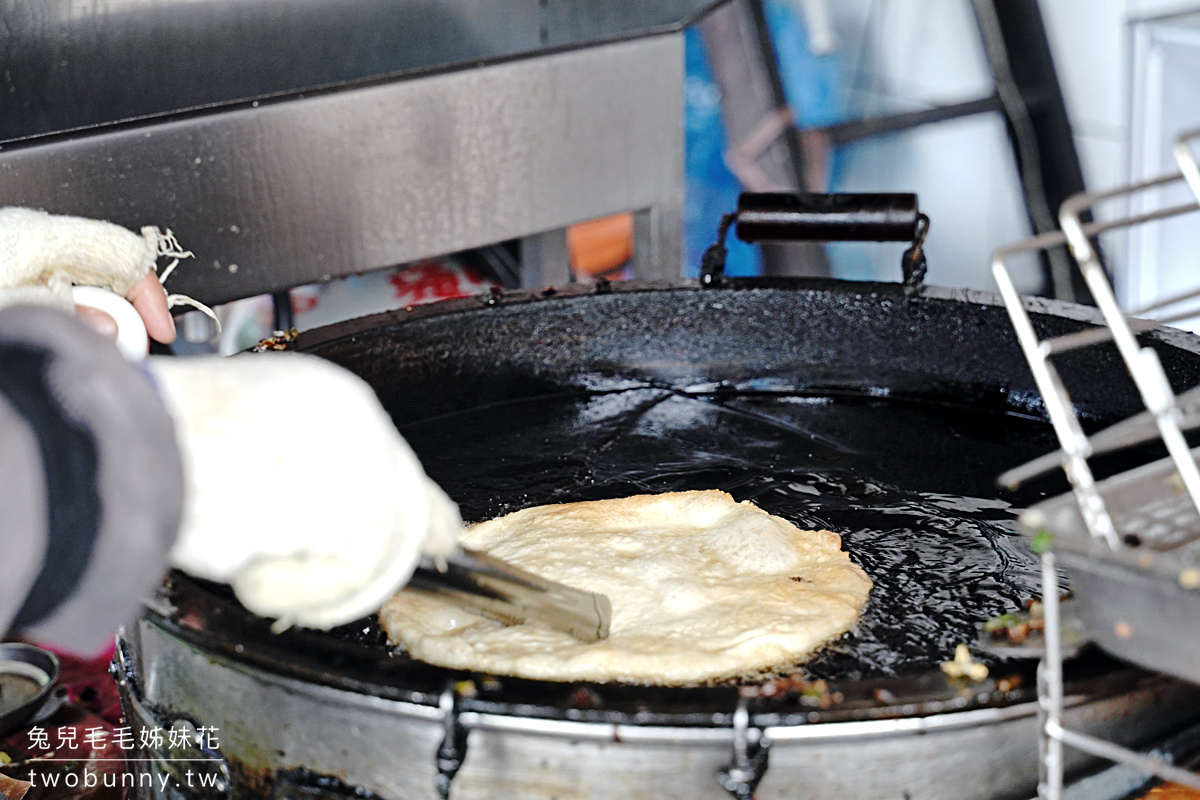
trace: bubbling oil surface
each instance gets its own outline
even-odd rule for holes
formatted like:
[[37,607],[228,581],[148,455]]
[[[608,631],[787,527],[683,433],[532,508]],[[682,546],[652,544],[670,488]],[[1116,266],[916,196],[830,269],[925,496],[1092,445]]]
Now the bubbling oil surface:
[[1018,608],[1039,592],[1037,563],[1015,530],[1015,509],[994,489],[995,474],[1053,448],[1050,426],[1030,418],[884,397],[817,397],[778,393],[694,392],[642,387],[613,391],[540,397],[399,425],[432,476],[460,504],[465,520],[481,520],[533,505],[692,489],[721,489],[808,529],[824,528],[841,534],[844,548],[876,583],[857,629],[828,646],[804,670],[814,677],[853,679],[905,673],[950,659],[958,643],[973,641],[985,620]]

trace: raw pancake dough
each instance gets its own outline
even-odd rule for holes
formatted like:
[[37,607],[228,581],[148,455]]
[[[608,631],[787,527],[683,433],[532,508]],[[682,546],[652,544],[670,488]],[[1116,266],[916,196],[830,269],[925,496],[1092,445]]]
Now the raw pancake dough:
[[794,665],[855,624],[873,583],[840,549],[840,537],[828,531],[806,531],[720,491],[693,491],[529,508],[470,527],[461,534],[461,543],[572,587],[606,595],[612,603],[611,635],[605,640],[587,644],[563,633],[531,623],[508,627],[416,590],[401,590],[380,610],[381,623],[394,643],[403,644],[415,658],[443,666],[540,680],[618,682],[669,685],[692,684]]

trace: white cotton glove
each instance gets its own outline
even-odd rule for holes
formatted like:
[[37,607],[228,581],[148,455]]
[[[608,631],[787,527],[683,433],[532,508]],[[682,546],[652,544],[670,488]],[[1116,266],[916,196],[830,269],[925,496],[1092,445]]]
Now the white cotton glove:
[[122,297],[149,272],[154,270],[159,251],[160,234],[156,228],[143,228],[140,235],[112,223],[76,217],[55,215],[28,208],[0,207],[0,307],[18,304],[50,305],[72,313],[71,285],[84,285],[105,288]]
[[332,627],[372,613],[409,578],[422,551],[441,557],[454,551],[461,522],[456,507],[428,477],[367,384],[347,371],[317,357],[294,353],[262,353],[220,358],[150,358],[150,368],[176,422],[187,488],[181,534],[170,556],[174,566],[199,577],[231,584],[240,601],[252,612],[278,619],[278,626]]
[[[171,232],[144,226],[139,234],[105,221],[54,215],[28,208],[0,207],[0,308],[15,305],[42,305],[80,314],[91,327],[117,339],[118,346],[133,361],[146,356],[146,334],[166,344],[176,337],[169,309],[178,305],[191,305],[212,316],[210,309],[183,295],[165,293],[162,284],[181,259],[194,255],[182,249]],[[174,258],[158,276],[155,268],[157,257]],[[132,310],[122,298],[133,304]]]

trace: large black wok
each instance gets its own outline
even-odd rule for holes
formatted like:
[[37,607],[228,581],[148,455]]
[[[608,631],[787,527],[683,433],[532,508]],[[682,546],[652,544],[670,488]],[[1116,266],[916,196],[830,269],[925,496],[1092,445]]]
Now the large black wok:
[[[813,797],[1025,797],[1032,791],[1036,759],[1034,661],[984,655],[992,673],[982,684],[948,679],[936,666],[976,639],[981,624],[1038,596],[1037,565],[1014,530],[1015,508],[1067,489],[1061,476],[1003,497],[994,485],[997,474],[1056,447],[1051,427],[1002,305],[993,295],[922,288],[924,219],[913,195],[747,195],[722,223],[718,243],[704,256],[699,285],[607,284],[488,296],[360,319],[301,335],[297,346],[346,367],[369,382],[432,476],[474,521],[530,505],[686,489],[719,488],[807,528],[829,528],[876,583],[859,626],[803,665],[780,665],[781,676],[697,688],[560,684],[454,672],[417,662],[389,645],[373,618],[327,632],[292,630],[278,636],[221,588],[176,575],[139,626],[148,699],[230,727],[228,764],[240,787],[266,796],[311,773],[385,796],[420,796],[433,787],[465,797],[516,796],[640,797],[793,796],[796,785]],[[902,261],[905,285],[812,281],[725,281],[720,276],[724,238],[735,218],[740,238],[912,239]],[[1188,722],[1197,691],[1085,650],[1064,668],[1077,724],[1126,745],[1143,744]],[[1139,411],[1141,402],[1113,347],[1103,344],[1055,360],[1087,426],[1101,426]],[[1142,336],[1156,348],[1177,392],[1200,383],[1200,340],[1160,328]],[[1100,318],[1084,307],[1031,300],[1041,339],[1096,325]],[[397,767],[391,746],[375,753],[368,728],[403,746],[406,762]],[[315,736],[354,741],[339,755],[311,745]],[[136,714],[136,669],[124,681]],[[320,474],[296,476],[321,492]]]
[[[831,528],[877,584],[858,631],[829,646],[804,674],[832,680],[846,697],[846,713],[877,712],[889,697],[939,699],[956,696],[935,668],[990,617],[1018,608],[1037,593],[1036,564],[1012,529],[1012,503],[1033,499],[1003,497],[993,483],[996,474],[1056,446],[1040,400],[998,299],[981,293],[929,289],[914,297],[897,285],[797,280],[729,282],[721,288],[616,284],[469,299],[355,320],[301,335],[297,346],[348,368],[368,380],[434,478],[474,521],[529,505],[693,488],[720,488],[807,527]],[[173,597],[188,628],[218,650],[252,640],[237,655],[323,682],[367,681],[394,687],[388,692],[438,691],[452,674],[393,654],[372,620],[330,633],[295,631],[276,637],[221,590],[178,576]],[[1060,369],[1090,425],[1134,414],[1140,401],[1113,348],[1101,345],[1062,360]],[[592,686],[607,710],[639,708],[663,713],[730,708],[731,686],[679,691]],[[1200,383],[1200,344],[1190,335],[1162,328],[1143,336],[1157,348],[1177,390]],[[506,680],[496,702],[537,701],[525,714],[580,707],[577,687]],[[990,684],[970,702],[993,704],[1028,698],[1032,685],[1027,661],[993,661],[995,675],[1013,675],[1011,683]],[[1046,336],[1097,324],[1090,309],[1037,300],[1035,320]],[[1128,675],[1097,654],[1076,662],[1076,677]],[[296,476],[320,491],[320,475]],[[1032,492],[1062,491],[1066,482]]]
[[[720,488],[806,527],[833,529],[876,584],[859,626],[805,665],[780,665],[786,680],[680,688],[539,682],[451,671],[415,661],[388,644],[374,618],[327,632],[294,629],[277,635],[222,588],[176,574],[139,624],[141,670],[126,669],[126,695],[154,702],[160,725],[170,708],[222,729],[225,759],[240,791],[269,798],[288,786],[353,786],[354,796],[434,796],[434,784],[458,797],[752,797],[784,797],[802,785],[813,797],[1027,798],[1036,777],[1035,661],[984,655],[992,674],[982,684],[949,679],[937,668],[988,619],[1038,596],[1037,565],[1013,530],[1014,507],[1067,487],[1061,478],[1014,498],[1000,496],[993,480],[1001,471],[1055,448],[1054,437],[999,300],[989,295],[886,285],[799,281],[695,286],[602,285],[456,301],[353,321],[300,336],[299,348],[341,364],[368,380],[430,472],[473,521],[528,505],[681,489]],[[1073,724],[1129,747],[1178,731],[1192,719],[1198,690],[1087,650],[1064,666]],[[1141,405],[1112,348],[1102,345],[1057,362],[1089,426],[1128,416]],[[1200,342],[1191,335],[1159,328],[1142,336],[1157,349],[1177,391],[1200,383]],[[1084,307],[1039,301],[1033,318],[1045,337],[1097,324]],[[320,493],[321,474],[296,475]],[[1087,765],[1072,754],[1072,772]]]

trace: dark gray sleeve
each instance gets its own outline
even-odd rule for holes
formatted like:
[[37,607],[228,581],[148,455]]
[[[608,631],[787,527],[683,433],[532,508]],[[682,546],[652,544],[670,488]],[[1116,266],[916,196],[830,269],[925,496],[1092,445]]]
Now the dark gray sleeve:
[[40,451],[36,435],[23,416],[8,403],[4,394],[0,392],[0,551],[3,555],[3,576],[0,580],[0,632],[7,630],[23,604],[34,581],[41,569],[46,547],[47,523],[47,505]]
[[[0,503],[6,519],[0,526],[0,549],[21,548],[21,584],[27,587],[18,601],[12,591],[0,593],[0,624],[40,641],[83,653],[94,653],[108,643],[115,627],[133,617],[141,599],[160,578],[177,531],[182,501],[182,473],[172,423],[147,374],[121,357],[113,344],[63,313],[35,306],[0,309],[0,397],[8,414],[0,417],[0,448],[12,447],[27,462],[24,481],[0,483]],[[21,469],[14,456],[0,457],[0,469]]]

